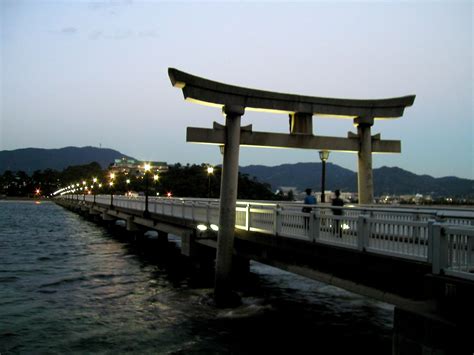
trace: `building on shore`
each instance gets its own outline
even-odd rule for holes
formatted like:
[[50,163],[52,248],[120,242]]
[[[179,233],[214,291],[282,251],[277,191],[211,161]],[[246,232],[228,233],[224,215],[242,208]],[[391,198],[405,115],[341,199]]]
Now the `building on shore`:
[[159,174],[168,171],[168,166],[166,162],[148,161],[141,161],[124,157],[120,159],[115,159],[114,163],[109,169],[111,173],[127,175],[134,176],[139,176],[144,175],[145,171],[145,164],[150,164],[150,174]]

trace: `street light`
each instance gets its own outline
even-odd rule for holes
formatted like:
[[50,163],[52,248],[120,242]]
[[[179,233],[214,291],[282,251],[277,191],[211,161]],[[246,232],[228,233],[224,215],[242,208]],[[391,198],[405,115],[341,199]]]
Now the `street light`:
[[155,193],[158,197],[159,193],[157,192],[157,188],[156,186],[159,179],[159,175],[155,174],[153,176],[153,180],[155,184]]
[[145,163],[144,165],[144,169],[145,189],[145,210],[143,216],[147,218],[148,216],[149,218],[150,214],[148,208],[149,182],[148,174],[151,169],[151,165],[149,163]]
[[82,181],[83,187],[83,200],[85,203],[85,198],[87,190],[86,181],[84,180]]
[[328,161],[330,151],[323,150],[325,151],[319,151],[319,155],[322,162],[322,173],[321,192],[321,202],[324,203],[325,201],[325,184],[326,164],[327,159]]
[[110,180],[109,184],[110,188],[110,197],[111,195],[110,204],[110,209],[113,209],[113,192],[112,187],[113,189],[115,175],[114,173],[110,173]]
[[211,166],[209,166],[207,167],[208,181],[208,198],[212,197],[211,196],[211,175],[213,174],[214,170],[215,169]]
[[[93,203],[95,206],[96,200],[96,190],[93,190]],[[92,184],[91,189],[93,189],[95,183],[96,185],[97,181],[97,178],[93,178],[93,186]]]

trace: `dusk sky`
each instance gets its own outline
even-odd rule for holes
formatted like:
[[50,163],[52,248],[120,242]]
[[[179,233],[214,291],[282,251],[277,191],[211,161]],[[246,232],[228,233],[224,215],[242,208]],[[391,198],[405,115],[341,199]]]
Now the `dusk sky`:
[[[100,146],[114,149],[141,160],[221,164],[221,156],[218,147],[185,143],[186,126],[211,128],[213,121],[225,122],[218,109],[184,101],[181,91],[171,86],[166,69],[173,67],[195,75],[230,84],[273,91],[314,96],[365,99],[417,95],[414,105],[406,109],[403,118],[375,122],[372,133],[381,133],[383,139],[399,139],[402,143],[402,154],[374,155],[374,167],[395,166],[420,174],[474,178],[473,77],[473,1],[457,1],[284,2],[278,1],[232,2],[164,1],[42,1],[0,0],[0,78],[1,84],[0,151],[29,147],[58,148],[69,146]],[[239,165],[261,164],[272,166],[287,163],[320,161],[317,151],[250,148],[242,147]],[[242,125],[253,124],[253,130],[288,133],[288,116],[280,114],[249,112],[243,116]],[[356,131],[351,120],[314,117],[314,134],[346,137],[349,130]],[[328,161],[356,171],[358,157],[354,154],[333,152]]]

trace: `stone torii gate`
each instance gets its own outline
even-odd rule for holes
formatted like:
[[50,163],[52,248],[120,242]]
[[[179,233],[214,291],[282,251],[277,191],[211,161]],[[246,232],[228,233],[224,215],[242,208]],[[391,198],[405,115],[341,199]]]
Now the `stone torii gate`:
[[[221,108],[225,116],[225,126],[215,123],[212,129],[187,127],[187,142],[214,144],[224,146],[224,155],[222,169],[218,242],[216,270],[215,298],[217,303],[223,303],[231,290],[229,276],[231,270],[237,191],[239,152],[239,146],[274,147],[358,152],[358,191],[360,204],[373,203],[372,153],[401,153],[401,142],[392,140],[381,140],[380,134],[371,136],[371,128],[375,120],[402,117],[405,107],[414,104],[415,95],[386,99],[362,100],[314,97],[272,92],[240,87],[217,82],[191,75],[170,67],[168,73],[173,86],[182,89],[185,100],[205,105]],[[251,126],[241,127],[241,117],[246,110],[288,114],[290,118],[289,134],[262,132],[253,132]],[[318,115],[352,119],[357,129],[357,134],[349,132],[347,137],[333,137],[313,135],[312,115]]]

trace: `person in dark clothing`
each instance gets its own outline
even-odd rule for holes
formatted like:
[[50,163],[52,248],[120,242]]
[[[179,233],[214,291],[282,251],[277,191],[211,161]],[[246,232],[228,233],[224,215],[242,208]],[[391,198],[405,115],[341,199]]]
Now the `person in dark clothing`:
[[[305,206],[303,207],[302,212],[309,213],[312,211],[312,207],[305,205],[314,205],[318,202],[316,202],[316,198],[312,195],[312,190],[309,188],[308,188],[305,190],[306,194],[304,201]],[[309,217],[304,216],[305,229],[308,229],[309,227]]]
[[[332,201],[331,205],[335,207],[342,207],[344,206],[344,202],[340,197],[340,190],[338,189],[336,190],[335,191],[335,195],[336,197],[332,199]],[[339,219],[335,219],[334,221],[335,227],[332,234],[336,234],[336,231],[341,238],[342,236],[341,222]],[[333,207],[332,212],[334,216],[342,216],[344,211],[340,208],[334,208]]]

